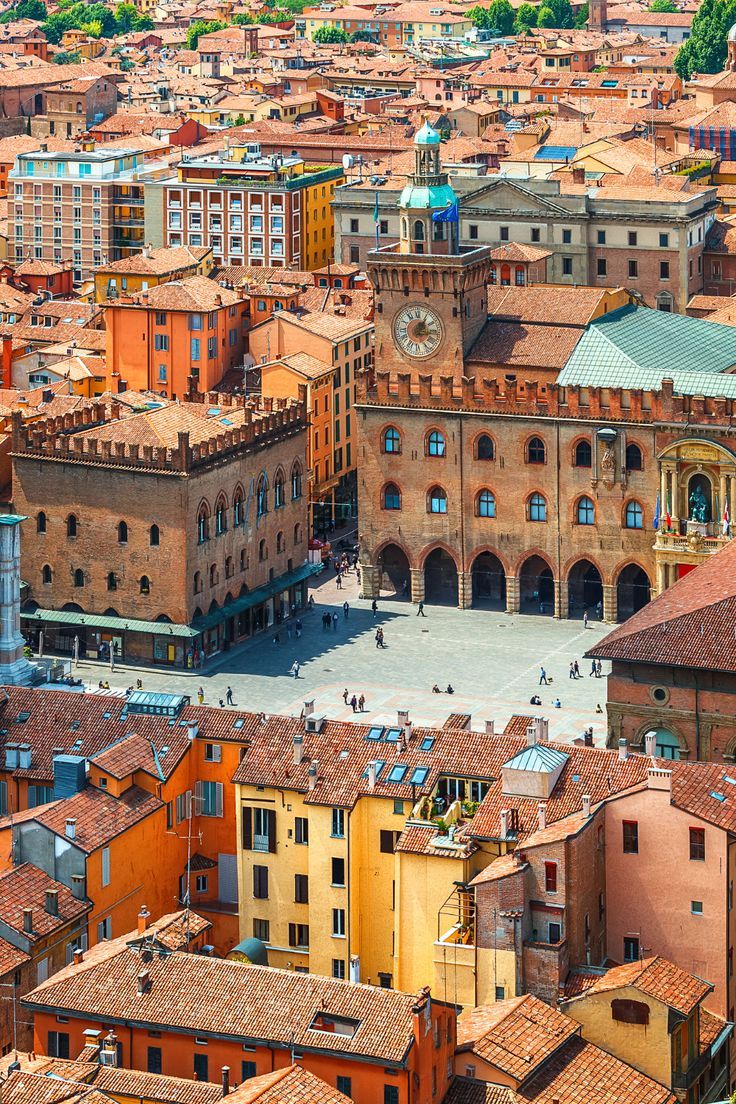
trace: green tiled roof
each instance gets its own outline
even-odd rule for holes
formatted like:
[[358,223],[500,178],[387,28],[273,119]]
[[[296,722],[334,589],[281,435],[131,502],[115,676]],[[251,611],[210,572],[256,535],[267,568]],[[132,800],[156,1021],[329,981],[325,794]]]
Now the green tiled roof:
[[[629,305],[594,320],[581,338],[556,382],[564,386],[635,387],[658,389],[663,378],[672,378],[678,391],[691,394],[736,395],[736,387],[720,375],[736,366],[736,328],[696,318]],[[716,382],[710,376],[721,376]]]

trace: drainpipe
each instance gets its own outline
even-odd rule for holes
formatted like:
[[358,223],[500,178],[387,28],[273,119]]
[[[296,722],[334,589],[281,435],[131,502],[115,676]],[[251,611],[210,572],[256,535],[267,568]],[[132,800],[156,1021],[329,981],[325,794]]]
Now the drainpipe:
[[695,729],[696,751],[696,759],[701,760],[700,735],[699,700],[699,692],[697,671],[694,671],[695,693],[694,697],[695,711]]

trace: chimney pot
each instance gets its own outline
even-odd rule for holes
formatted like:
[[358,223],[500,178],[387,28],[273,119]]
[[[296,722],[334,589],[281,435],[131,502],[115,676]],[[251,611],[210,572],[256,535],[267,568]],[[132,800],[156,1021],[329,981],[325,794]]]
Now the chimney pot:
[[582,800],[582,811],[584,816],[589,818],[591,810],[591,799],[590,795],[583,795]]
[[84,958],[83,950],[80,948],[75,948],[73,955],[73,961],[76,966],[82,963]]
[[645,754],[650,757],[656,757],[656,735],[653,731],[645,735]]
[[295,734],[293,738],[293,761],[294,765],[300,765],[303,758],[303,738],[301,734]]
[[368,765],[368,788],[374,791],[377,779],[377,764],[375,760],[372,760]]
[[304,700],[304,710],[303,714],[305,719],[309,716],[314,712],[315,703],[315,699]]
[[65,825],[65,833],[66,837],[72,840],[76,838],[76,818],[67,818]]
[[409,723],[409,710],[398,710],[397,713],[398,723],[399,727],[402,727]]
[[33,934],[33,910],[30,908],[23,908],[23,931],[28,934]]
[[526,738],[528,746],[534,746],[537,742],[537,728],[536,723],[531,723],[526,730]]
[[539,830],[543,830],[547,827],[546,814],[546,804],[543,802],[539,802],[537,810],[538,818],[538,824]]
[[506,840],[508,837],[508,830],[509,814],[508,810],[502,810],[500,813],[500,836],[501,840]]
[[54,889],[46,890],[45,899],[45,910],[48,914],[56,916],[58,915],[58,890]]
[[137,976],[137,995],[141,996],[147,993],[150,988],[150,972],[146,969],[142,969]]
[[494,735],[495,724],[494,720],[485,720],[485,730],[486,734]]
[[618,756],[620,761],[626,761],[628,758],[628,740],[625,738],[620,738],[618,744]]
[[148,928],[150,920],[150,913],[145,904],[142,906],[137,918],[137,928],[138,934],[143,934]]
[[226,1065],[222,1067],[222,1096],[225,1097],[229,1095],[230,1091],[230,1067]]

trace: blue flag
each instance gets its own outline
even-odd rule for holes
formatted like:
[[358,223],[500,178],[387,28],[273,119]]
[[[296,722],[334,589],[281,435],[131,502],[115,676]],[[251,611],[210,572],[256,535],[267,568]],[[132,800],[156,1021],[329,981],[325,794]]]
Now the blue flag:
[[432,217],[432,221],[441,223],[446,222],[459,222],[459,213],[457,200],[448,204],[448,206],[444,209],[433,213]]
[[659,494],[657,495],[653,523],[653,527],[656,532],[659,529],[660,521],[660,498]]

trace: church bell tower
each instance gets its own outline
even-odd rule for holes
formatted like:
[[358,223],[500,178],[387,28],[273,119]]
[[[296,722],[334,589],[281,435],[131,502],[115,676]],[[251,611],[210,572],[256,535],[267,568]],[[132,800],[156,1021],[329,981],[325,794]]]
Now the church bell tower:
[[487,284],[491,267],[488,247],[464,248],[459,245],[459,201],[440,163],[441,143],[440,134],[426,122],[415,136],[415,168],[399,198],[400,234],[399,244],[373,250],[368,255],[368,274],[375,291],[375,338],[376,364],[381,370],[430,372],[462,378],[464,358],[487,319]]

